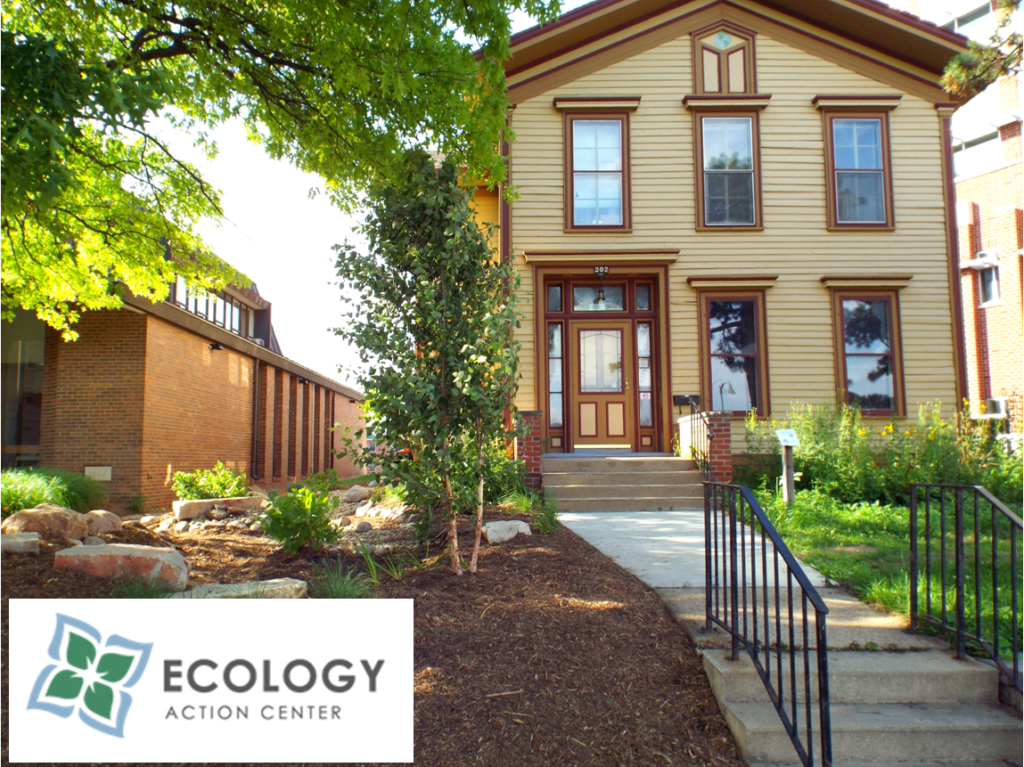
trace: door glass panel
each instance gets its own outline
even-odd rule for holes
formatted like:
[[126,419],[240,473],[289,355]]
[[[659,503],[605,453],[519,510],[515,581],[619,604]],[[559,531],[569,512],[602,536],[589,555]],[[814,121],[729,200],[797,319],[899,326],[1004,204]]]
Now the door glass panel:
[[622,392],[622,332],[617,330],[582,330],[580,334],[580,371],[582,392]]
[[602,297],[599,293],[600,287],[573,287],[573,310],[578,311],[621,311],[625,310],[624,293],[624,286],[603,286],[603,300],[598,300]]
[[562,312],[562,285],[552,285],[548,287],[548,312]]
[[549,356],[559,358],[562,356],[561,347],[561,339],[562,337],[560,324],[551,324],[549,327]]
[[549,422],[551,427],[563,427],[562,398],[561,393],[551,393],[549,399],[549,416],[550,420]]
[[649,392],[651,385],[651,370],[649,366],[649,360],[646,358],[641,358],[639,370],[638,387],[641,392]]
[[639,425],[642,427],[649,427],[653,426],[653,414],[652,401],[649,393],[645,399],[643,393],[639,401]]
[[553,358],[549,360],[549,386],[552,393],[558,393],[562,392],[562,360]]
[[639,324],[637,327],[637,344],[638,348],[637,353],[639,357],[650,357],[650,324]]
[[650,285],[638,285],[636,288],[636,311],[650,311],[651,307],[650,302]]

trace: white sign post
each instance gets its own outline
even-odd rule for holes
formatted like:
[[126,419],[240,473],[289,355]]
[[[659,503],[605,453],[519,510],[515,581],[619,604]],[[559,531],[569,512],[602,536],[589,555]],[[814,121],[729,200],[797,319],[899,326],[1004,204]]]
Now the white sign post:
[[782,447],[783,491],[783,500],[788,505],[793,503],[795,496],[795,480],[793,448],[800,445],[795,430],[790,429],[776,430],[776,434]]

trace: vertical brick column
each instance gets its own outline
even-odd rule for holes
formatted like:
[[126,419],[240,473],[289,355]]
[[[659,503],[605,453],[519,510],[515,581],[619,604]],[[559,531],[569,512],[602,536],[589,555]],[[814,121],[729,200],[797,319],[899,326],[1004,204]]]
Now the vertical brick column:
[[538,490],[541,486],[541,466],[540,461],[541,455],[542,411],[520,411],[519,415],[526,427],[527,433],[516,440],[516,457],[523,460],[526,466],[526,482],[529,487]]
[[727,412],[710,412],[708,416],[709,429],[713,437],[710,443],[711,482],[731,482],[733,469],[731,445],[731,414]]
[[287,459],[287,444],[284,434],[286,425],[285,414],[285,390],[286,375],[283,370],[275,369],[274,376],[273,421],[273,433],[272,466],[270,476],[277,478],[283,476],[284,463]]

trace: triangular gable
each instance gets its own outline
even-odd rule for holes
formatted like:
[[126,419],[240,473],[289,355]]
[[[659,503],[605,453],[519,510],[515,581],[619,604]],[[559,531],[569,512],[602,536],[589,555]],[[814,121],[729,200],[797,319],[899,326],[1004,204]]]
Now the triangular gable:
[[936,103],[951,100],[937,85],[947,61],[967,46],[966,38],[907,14],[867,0],[600,0],[566,13],[553,23],[523,31],[511,38],[512,56],[505,64],[510,102],[517,103],[679,37],[721,21],[730,21],[846,67],[869,77]]

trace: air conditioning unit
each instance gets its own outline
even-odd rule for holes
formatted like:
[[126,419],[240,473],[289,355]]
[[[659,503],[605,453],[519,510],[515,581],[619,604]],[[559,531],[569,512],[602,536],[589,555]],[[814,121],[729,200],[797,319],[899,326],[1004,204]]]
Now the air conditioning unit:
[[1007,398],[1003,397],[997,398],[987,398],[985,401],[986,415],[993,418],[1009,418]]
[[255,338],[255,337],[250,339],[251,341],[261,347],[265,347],[265,341],[261,338]]

